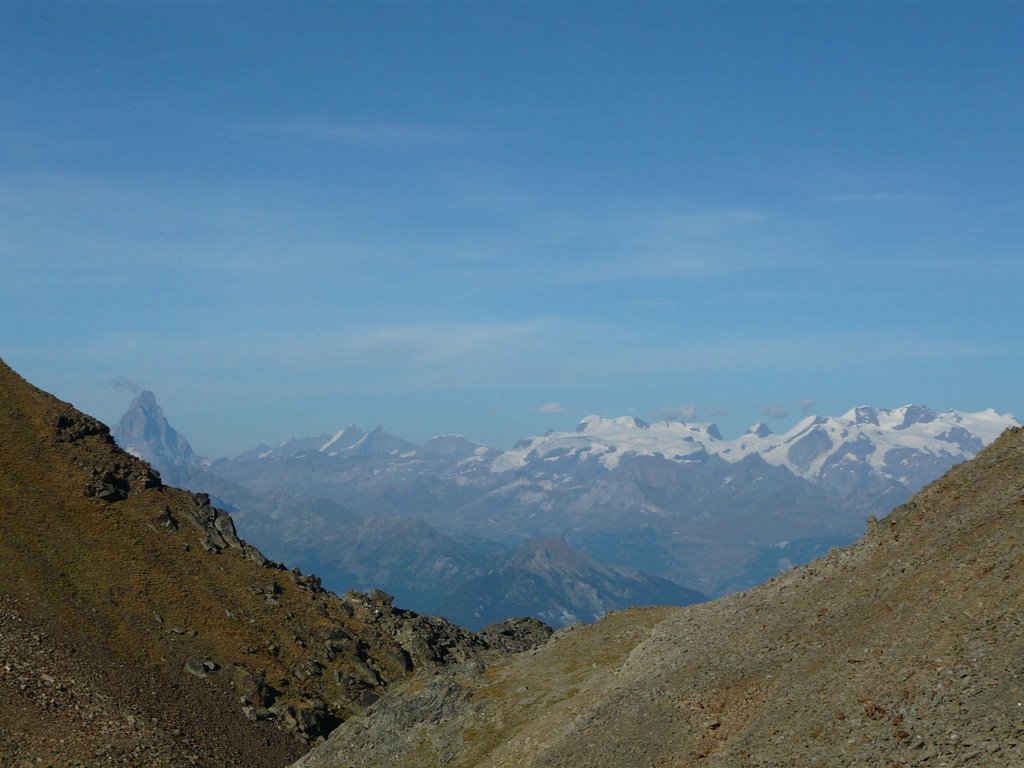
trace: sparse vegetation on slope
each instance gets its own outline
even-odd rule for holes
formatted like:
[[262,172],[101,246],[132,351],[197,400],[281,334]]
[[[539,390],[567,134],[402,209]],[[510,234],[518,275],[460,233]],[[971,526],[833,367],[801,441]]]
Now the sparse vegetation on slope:
[[[956,467],[870,529],[860,542],[741,594],[688,608],[626,611],[561,636],[535,651],[488,668],[452,669],[425,688],[415,680],[381,700],[367,715],[344,725],[329,741],[296,764],[302,768],[381,766],[635,767],[640,766],[1019,766],[1024,764],[1024,589],[1024,428],[1009,430],[974,460]],[[397,723],[403,726],[399,740],[382,736]]]
[[51,765],[161,765],[274,766],[291,761],[337,724],[375,700],[387,686],[416,668],[464,661],[495,645],[511,651],[544,635],[535,625],[515,625],[475,635],[447,622],[396,609],[384,593],[336,595],[321,590],[317,579],[268,560],[236,536],[230,516],[210,505],[208,498],[165,486],[149,465],[117,449],[104,425],[29,385],[0,361],[0,766],[35,760]]

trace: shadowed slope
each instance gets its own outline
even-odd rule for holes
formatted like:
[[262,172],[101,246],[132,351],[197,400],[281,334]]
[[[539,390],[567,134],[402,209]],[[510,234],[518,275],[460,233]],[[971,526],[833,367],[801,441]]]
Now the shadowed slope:
[[[862,541],[746,592],[713,602],[681,609],[652,609],[619,613],[553,640],[539,650],[473,674],[452,671],[424,684],[402,684],[410,699],[390,695],[374,706],[373,715],[345,725],[298,766],[629,766],[1019,766],[1024,764],[1024,572],[1024,429],[1011,429],[970,462],[957,466],[869,530]],[[383,738],[384,729],[398,729],[400,738]]]
[[669,581],[628,569],[609,567],[568,546],[563,539],[549,537],[528,540],[513,552],[500,567],[465,583],[453,590],[438,612],[466,626],[476,626],[497,620],[506,615],[534,615],[555,627],[579,622],[593,622],[611,609],[634,605],[685,605],[705,600],[705,596]]

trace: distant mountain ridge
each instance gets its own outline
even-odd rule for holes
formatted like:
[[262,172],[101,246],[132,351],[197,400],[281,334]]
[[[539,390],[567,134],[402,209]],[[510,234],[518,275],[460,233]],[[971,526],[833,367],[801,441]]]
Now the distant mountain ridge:
[[[381,520],[420,519],[439,535],[427,539],[438,572],[451,574],[453,567],[442,562],[459,563],[460,578],[476,579],[504,567],[491,551],[486,559],[466,558],[466,540],[487,540],[509,552],[531,539],[557,538],[606,566],[636,569],[712,596],[742,589],[854,539],[862,532],[866,515],[881,516],[956,463],[971,457],[1016,418],[993,411],[938,413],[920,404],[891,409],[862,406],[835,417],[809,416],[779,436],[760,423],[736,438],[725,439],[715,425],[588,416],[572,432],[553,432],[524,439],[506,452],[478,445],[459,436],[436,437],[420,447],[378,427],[368,432],[353,424],[315,437],[291,439],[275,447],[261,446],[230,459],[202,462],[202,471],[260,500],[291,494],[340,506],[351,516],[344,527],[330,515],[293,513],[289,522],[279,512],[247,519],[243,503],[237,505],[240,522],[259,526],[258,544],[289,542],[282,555],[341,577],[386,572],[363,561],[369,551],[381,552]],[[428,593],[413,572],[390,568],[391,590],[437,606],[444,595]],[[401,525],[385,524],[410,570],[427,553]]]
[[261,445],[243,452],[235,457],[235,461],[272,460],[305,456],[316,453],[331,457],[360,455],[377,457],[390,456],[402,459],[421,458],[452,458],[459,460],[492,450],[469,441],[461,435],[445,435],[433,437],[421,446],[409,442],[386,431],[379,425],[368,433],[355,424],[349,424],[332,434],[325,433],[317,437],[292,438],[276,446]]
[[483,468],[493,473],[509,473],[570,455],[581,462],[595,461],[607,470],[615,470],[624,459],[655,457],[681,463],[700,462],[712,455],[734,464],[754,454],[772,466],[783,467],[795,476],[842,493],[865,491],[903,495],[915,492],[957,462],[969,459],[1008,427],[1021,425],[1014,416],[989,409],[980,412],[936,411],[917,403],[895,409],[859,405],[840,416],[808,416],[781,435],[760,422],[738,437],[725,440],[716,425],[676,421],[646,422],[635,417],[610,418],[594,415],[583,418],[573,432],[552,432],[523,439],[511,449],[503,451],[472,443],[461,436],[436,437],[419,447],[377,427],[370,434],[351,424],[332,435],[290,440],[274,448],[262,446],[237,456],[236,462],[306,458],[313,451],[332,458],[363,456],[384,460],[390,472],[410,471],[441,476],[469,476]]
[[447,618],[469,627],[493,622],[497,616],[529,614],[553,626],[595,621],[608,612],[609,595],[614,595],[618,606],[624,607],[635,604],[684,605],[703,601],[706,596],[669,581],[627,569],[605,566],[555,537],[528,540],[510,554],[502,565],[465,583],[450,594],[441,611]]
[[573,433],[557,432],[527,439],[490,462],[492,471],[507,472],[552,455],[576,454],[581,460],[594,460],[613,470],[625,456],[657,456],[679,462],[699,460],[704,453],[734,463],[755,454],[774,466],[783,466],[795,475],[821,485],[848,487],[850,474],[895,482],[914,492],[957,461],[969,459],[1008,427],[1021,425],[1012,415],[1002,415],[991,409],[975,413],[948,410],[939,414],[923,405],[913,404],[893,409],[859,406],[838,417],[808,416],[782,435],[775,435],[764,423],[757,423],[736,439],[723,439],[716,425],[666,421],[650,424],[634,417],[606,418],[592,415],[583,419]]
[[[234,515],[245,535],[272,555],[317,572],[328,587],[339,590],[382,588],[394,594],[399,604],[430,613],[449,615],[475,629],[491,622],[490,616],[545,616],[557,625],[574,621],[592,621],[607,612],[632,604],[687,603],[705,599],[703,594],[644,573],[602,566],[563,542],[557,551],[564,561],[589,564],[575,571],[574,588],[568,590],[557,572],[531,569],[508,558],[508,546],[473,535],[448,535],[415,517],[424,496],[429,497],[430,483],[417,485],[416,479],[445,473],[467,458],[492,453],[458,435],[438,436],[419,447],[378,427],[366,432],[354,424],[317,437],[292,439],[276,447],[261,446],[241,454],[235,461],[203,459],[195,454],[184,437],[171,426],[149,391],[137,396],[112,434],[135,455],[151,462],[173,483],[210,494]],[[369,481],[385,507],[362,503],[358,512],[337,500],[337,490]],[[251,476],[231,470],[252,465],[270,472]],[[408,493],[395,492],[391,482],[414,479]],[[497,577],[519,585],[518,590],[494,589]]]

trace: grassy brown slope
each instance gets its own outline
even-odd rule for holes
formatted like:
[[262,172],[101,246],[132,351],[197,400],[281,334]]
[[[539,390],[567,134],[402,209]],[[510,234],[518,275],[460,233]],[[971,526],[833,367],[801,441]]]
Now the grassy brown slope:
[[[333,766],[701,766],[1023,766],[1024,754],[1024,429],[1010,430],[976,458],[957,467],[870,529],[861,542],[742,594],[694,607],[618,614],[478,674],[447,675],[444,685],[406,687],[407,700],[384,698],[371,717],[353,720],[298,764],[305,768]],[[379,730],[399,724],[406,735],[398,742],[381,737]],[[420,724],[409,721],[418,696]]]
[[[308,749],[308,742],[372,700],[411,666],[431,666],[467,658],[487,645],[484,640],[450,624],[394,609],[386,599],[355,594],[340,598],[319,589],[318,581],[271,563],[235,537],[229,517],[210,507],[204,498],[162,485],[147,465],[116,448],[104,426],[25,382],[0,362],[0,766],[34,760],[53,765],[148,765],[271,766],[285,764]],[[203,679],[186,671],[188,660],[216,665]]]

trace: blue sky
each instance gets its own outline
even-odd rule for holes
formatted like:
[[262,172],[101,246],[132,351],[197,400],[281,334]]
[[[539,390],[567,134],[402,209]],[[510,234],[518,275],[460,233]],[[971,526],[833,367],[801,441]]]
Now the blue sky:
[[418,440],[449,431],[501,447],[548,428],[567,429],[588,413],[716,420],[728,436],[761,419],[781,431],[806,412],[839,413],[861,403],[1024,413],[1021,287],[1024,282],[1024,3],[639,3],[555,2],[389,3],[4,2],[0,17],[0,355],[35,384],[110,422],[120,418],[133,384],[149,388],[201,453],[217,456],[358,421]]

